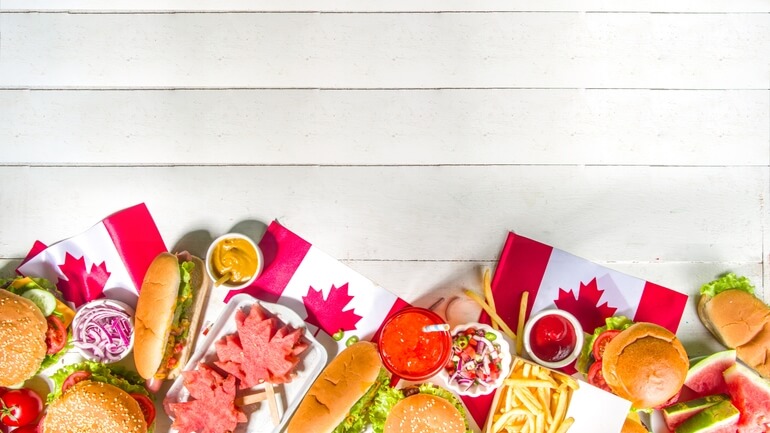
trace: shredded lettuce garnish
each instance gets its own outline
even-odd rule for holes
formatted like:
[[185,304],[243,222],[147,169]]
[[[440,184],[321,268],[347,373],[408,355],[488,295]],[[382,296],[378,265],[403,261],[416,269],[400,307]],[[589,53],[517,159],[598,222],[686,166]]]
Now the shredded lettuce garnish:
[[700,293],[703,295],[707,295],[713,297],[722,292],[728,290],[736,289],[737,290],[742,290],[753,295],[755,288],[745,276],[738,277],[733,273],[728,273],[723,276],[715,280],[705,284],[700,289]]

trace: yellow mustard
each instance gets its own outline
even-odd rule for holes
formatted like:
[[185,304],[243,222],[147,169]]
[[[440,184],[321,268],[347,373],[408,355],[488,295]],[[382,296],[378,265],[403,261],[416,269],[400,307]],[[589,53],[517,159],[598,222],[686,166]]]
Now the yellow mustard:
[[217,275],[217,280],[229,275],[225,281],[232,284],[238,284],[246,282],[254,276],[257,271],[258,265],[258,258],[257,253],[252,244],[246,240],[238,238],[226,238],[215,245],[211,260],[213,269]]

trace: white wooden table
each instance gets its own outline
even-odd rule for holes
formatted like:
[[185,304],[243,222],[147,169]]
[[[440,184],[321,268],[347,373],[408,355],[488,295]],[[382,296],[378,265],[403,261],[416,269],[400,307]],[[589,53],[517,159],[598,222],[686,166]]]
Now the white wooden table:
[[[766,0],[598,1],[389,1],[190,1],[0,0],[0,269],[10,274],[36,238],[49,243],[81,232],[111,212],[146,201],[168,245],[203,254],[207,240],[245,222],[258,229],[275,219],[408,301],[423,305],[467,287],[478,288],[480,267],[493,266],[509,229],[619,270],[694,295],[701,284],[728,270],[749,276],[769,300],[770,204],[770,2]],[[718,348],[697,319],[692,298],[678,332],[692,356]]]

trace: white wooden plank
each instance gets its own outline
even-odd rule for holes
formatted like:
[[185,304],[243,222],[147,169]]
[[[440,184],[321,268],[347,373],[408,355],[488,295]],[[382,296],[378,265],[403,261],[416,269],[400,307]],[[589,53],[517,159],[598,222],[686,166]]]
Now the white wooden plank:
[[70,167],[2,167],[0,173],[3,179],[0,202],[15,212],[0,212],[0,257],[21,257],[37,238],[50,243],[80,232],[115,210],[143,201],[147,203],[167,241],[181,238],[184,233],[201,230],[217,236],[241,221],[268,222],[275,218],[340,259],[415,260],[494,260],[509,229],[593,260],[638,261],[762,262],[762,229],[760,203],[768,200],[768,168],[692,167],[577,167],[573,166],[409,167]]
[[321,2],[305,0],[284,0],[280,2],[264,0],[117,0],[107,3],[97,0],[3,0],[1,5],[3,10],[31,11],[52,11],[71,10],[90,11],[333,11],[474,11],[620,11],[643,12],[765,12],[770,11],[770,5],[764,0],[692,0],[671,2],[666,0],[653,0],[642,2],[631,0],[591,0],[571,1],[567,0],[521,1],[494,0],[479,2],[470,2],[459,0],[425,0],[418,2],[403,0],[396,0],[385,2],[374,0],[337,0]]
[[770,162],[770,102],[765,91],[707,91],[523,89],[474,90],[203,90],[171,91],[0,91],[0,106],[7,108],[0,118],[0,141],[6,149],[0,153],[0,163],[87,164],[453,164],[612,164],[635,165],[766,165]]
[[1,15],[0,87],[226,87],[385,88],[504,87],[747,89],[769,88],[770,14],[645,14],[603,13],[321,14],[314,13],[264,14],[67,14],[7,13]]

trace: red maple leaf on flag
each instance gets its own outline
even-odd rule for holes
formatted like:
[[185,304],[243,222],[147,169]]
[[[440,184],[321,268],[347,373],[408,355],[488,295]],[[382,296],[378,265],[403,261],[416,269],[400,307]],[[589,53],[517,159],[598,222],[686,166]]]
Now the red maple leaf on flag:
[[596,278],[594,278],[586,286],[581,281],[579,291],[579,295],[576,297],[572,290],[566,291],[560,288],[559,291],[559,296],[555,303],[558,308],[572,313],[578,320],[585,331],[591,333],[596,328],[605,325],[605,319],[614,315],[617,308],[609,306],[607,302],[600,305],[598,303],[604,291],[598,289]]
[[307,295],[302,297],[308,316],[305,321],[318,327],[331,335],[340,330],[348,331],[352,331],[356,329],[356,325],[362,317],[356,314],[353,308],[347,310],[343,310],[353,298],[348,293],[348,285],[347,283],[338,288],[332,285],[328,296],[324,301],[322,290],[316,290],[310,285]]
[[66,252],[64,263],[58,266],[64,275],[64,279],[59,279],[56,284],[57,288],[61,291],[65,299],[74,303],[76,307],[95,299],[101,296],[105,285],[111,273],[107,269],[105,261],[98,265],[93,263],[89,271],[86,267],[84,257],[76,258]]

